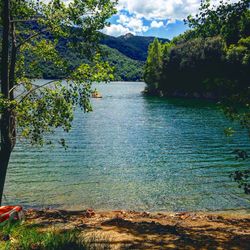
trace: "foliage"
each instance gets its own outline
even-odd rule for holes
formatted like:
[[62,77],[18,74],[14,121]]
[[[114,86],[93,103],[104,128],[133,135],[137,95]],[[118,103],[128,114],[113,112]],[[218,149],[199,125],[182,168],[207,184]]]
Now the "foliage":
[[109,62],[110,65],[114,67],[114,79],[120,81],[139,81],[142,79],[143,71],[143,62],[135,60],[132,59],[124,55],[117,50],[115,49],[111,49],[105,45],[101,45],[101,54],[103,55],[103,59],[108,62]]
[[[210,85],[206,84],[207,80],[215,75],[219,79],[223,73],[222,68],[222,61],[225,54],[225,42],[219,37],[214,37],[212,38],[196,38],[164,50],[164,61],[162,69],[161,82],[161,89],[168,94],[175,92],[181,92],[190,94],[196,92],[200,93],[210,91],[216,89],[210,82]],[[216,92],[220,91],[217,87]]]
[[154,39],[153,43],[151,44],[150,45],[148,51],[148,57],[145,66],[144,79],[147,84],[148,90],[148,91],[153,92],[155,92],[158,88],[160,80],[160,74],[162,67],[162,50],[161,45],[158,39]]
[[185,22],[194,30],[193,34],[197,37],[205,37],[222,36],[229,44],[237,42],[241,37],[245,37],[250,35],[249,24],[249,14],[248,10],[250,1],[248,0],[241,0],[235,3],[231,3],[221,0],[219,7],[211,6],[210,0],[201,0],[200,12],[194,17],[190,15]]
[[[117,50],[126,56],[135,60],[145,62],[147,58],[147,51],[150,43],[154,42],[154,37],[135,36],[131,34],[126,34],[126,35],[115,38],[107,35],[103,35],[103,38],[101,39],[101,43],[108,46],[109,47]],[[158,40],[163,43],[166,43],[170,41],[167,39],[161,39],[159,38]]]
[[[122,80],[127,81],[136,81],[141,79],[143,74],[143,64],[146,60],[148,45],[153,41],[153,37],[147,37],[128,35],[117,37],[113,37],[99,33],[100,37],[98,41],[103,49],[99,50],[104,53],[103,59],[110,63],[110,65],[115,66],[114,79],[118,81]],[[93,49],[85,45],[85,34],[77,27],[71,27],[67,29],[68,35],[67,37],[59,37],[55,47],[61,58],[68,63],[68,68],[75,69],[83,63],[89,63],[91,54],[93,53]],[[56,66],[52,59],[45,61],[36,53],[27,51],[25,55],[25,73],[27,78],[61,79],[65,78],[66,74],[61,68]],[[34,21],[27,24],[22,24],[24,30],[26,26],[27,26],[34,31],[38,31],[41,27]],[[42,37],[47,41],[53,43],[55,39],[53,35],[49,32],[46,32]],[[160,41],[169,41],[165,39],[160,39]],[[97,46],[97,44],[92,44],[92,46]],[[80,44],[83,47],[79,48]]]
[[[66,131],[70,130],[70,125],[73,119],[73,111],[75,107],[79,106],[85,111],[91,111],[89,100],[92,82],[107,81],[113,78],[111,74],[112,70],[106,62],[100,62],[98,55],[94,57],[90,58],[91,63],[85,63],[81,64],[76,67],[72,67],[60,54],[56,47],[58,44],[58,39],[64,37],[66,40],[69,35],[67,25],[76,25],[83,28],[80,30],[89,38],[88,43],[94,42],[96,38],[98,30],[106,24],[106,20],[113,12],[113,4],[108,1],[104,1],[100,2],[96,0],[88,1],[82,1],[78,0],[71,3],[67,6],[61,1],[50,1],[47,5],[40,1],[12,1],[11,15],[13,19],[20,18],[27,20],[35,17],[36,21],[41,29],[40,31],[31,29],[27,26],[21,25],[20,31],[16,26],[16,38],[19,48],[18,55],[18,59],[16,63],[15,80],[12,91],[16,92],[16,98],[9,104],[15,112],[20,135],[30,139],[32,143],[43,143],[43,133],[52,132],[56,127],[61,127]],[[56,81],[51,81],[41,86],[35,86],[33,81],[26,77],[25,70],[33,72],[40,73],[47,64],[53,65],[54,69],[61,72],[64,75],[66,82]],[[53,39],[48,40],[44,35],[43,26],[53,34]],[[26,57],[31,54],[33,55],[33,61],[27,61]],[[81,17],[87,15],[84,19]],[[87,45],[85,41],[85,50]],[[94,10],[98,7],[98,11]]]
[[[158,62],[149,64],[152,59],[152,49],[149,50],[147,62],[144,73],[144,77],[149,89],[154,85],[156,89],[152,92],[157,93],[162,92],[166,95],[207,97],[215,99],[223,98],[232,95],[241,89],[243,92],[247,91],[248,81],[248,73],[250,68],[249,57],[249,32],[250,12],[248,8],[249,4],[249,0],[242,0],[233,4],[221,2],[217,8],[210,6],[210,1],[205,0],[201,2],[200,13],[194,17],[190,16],[186,20],[192,29],[180,35],[165,45],[160,43],[162,55],[157,59],[163,63],[160,67]],[[154,43],[149,47],[152,48]]]
[[[99,51],[101,55],[101,60],[107,62],[114,67],[114,80],[119,81],[137,81],[141,79],[143,74],[143,66],[144,62],[139,60],[135,60],[118,51],[117,49],[113,49],[105,45],[100,45]],[[27,53],[25,60],[26,60],[25,65],[26,76],[29,78],[60,79],[65,78],[65,72],[59,68],[51,61],[43,62],[40,57],[33,53]],[[86,54],[87,53],[82,53],[74,47],[71,46],[69,41],[72,40],[75,33],[79,34],[75,41],[82,41],[82,35],[80,31],[76,28],[72,28],[70,36],[67,40],[63,38],[60,38],[56,46],[56,49],[62,58],[68,63],[68,67],[74,69],[83,63],[90,63],[90,61]],[[35,60],[40,67],[31,67],[34,63]],[[109,39],[116,40],[120,38],[109,37],[105,40],[110,41]],[[51,40],[51,35],[47,35],[45,39]],[[129,45],[124,42],[124,47],[129,47]],[[102,40],[99,41],[102,43]]]
[[246,194],[250,194],[250,182],[249,184],[250,171],[248,170],[244,170],[246,171],[236,171],[232,174],[230,175],[234,180],[235,181],[238,183],[239,187],[239,188],[243,188],[243,189]]

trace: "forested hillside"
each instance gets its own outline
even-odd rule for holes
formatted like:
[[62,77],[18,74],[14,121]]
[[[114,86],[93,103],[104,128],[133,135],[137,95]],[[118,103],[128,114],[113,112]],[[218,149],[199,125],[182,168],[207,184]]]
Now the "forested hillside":
[[189,25],[191,29],[183,34],[175,38],[169,43],[165,44],[156,39],[150,46],[144,74],[144,77],[147,84],[147,91],[152,94],[159,94],[167,96],[174,96],[219,99],[240,92],[249,94],[250,50],[250,21],[249,0],[242,0],[232,4],[222,2],[218,8],[210,6],[209,1],[202,2],[199,14],[195,17],[189,16],[185,22]]
[[[117,49],[120,52],[126,56],[135,60],[142,61],[146,61],[147,57],[147,52],[149,44],[153,42],[154,38],[154,37],[135,36],[129,33],[125,35],[118,37],[114,37],[103,34],[103,38],[101,40],[101,44],[104,44],[111,48]],[[169,40],[165,39],[160,39],[158,40],[164,43],[169,42]]]
[[[151,37],[133,36],[131,33],[124,36],[116,37],[109,36],[101,33],[99,42],[100,48],[100,53],[103,59],[108,61],[114,68],[114,80],[135,81],[143,80],[143,68],[146,60],[148,45],[155,39]],[[65,38],[60,38],[57,43],[57,49],[60,54],[70,65],[73,70],[75,68],[83,62],[88,62],[88,58],[91,54],[91,51],[84,51],[84,37],[80,30],[76,28],[71,28],[69,37]],[[26,58],[26,73],[28,77],[49,79],[54,78],[63,78],[64,74],[58,67],[49,61],[45,63],[40,63],[40,55],[36,56],[36,53],[30,53]],[[45,33],[44,36],[49,40],[54,40],[50,33]],[[29,24],[33,30],[37,30],[38,28],[36,23]],[[33,63],[39,64],[39,67],[33,67]],[[169,40],[163,39],[159,39],[163,42],[167,42]],[[71,46],[72,43],[77,44],[77,46]]]
[[114,67],[114,76],[115,80],[119,81],[123,80],[124,81],[137,81],[142,79],[143,73],[144,62],[143,61],[135,60],[123,54],[116,49],[112,49],[105,45],[101,45],[102,54],[103,56],[103,60],[108,61],[110,65]]

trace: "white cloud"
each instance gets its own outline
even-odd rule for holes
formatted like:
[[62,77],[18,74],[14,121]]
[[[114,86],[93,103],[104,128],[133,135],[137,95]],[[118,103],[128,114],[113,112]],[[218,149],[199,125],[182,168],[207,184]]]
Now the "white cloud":
[[108,35],[117,37],[118,36],[124,35],[128,33],[133,33],[133,34],[135,33],[128,29],[130,28],[128,28],[123,26],[124,25],[118,24],[112,24],[109,26],[104,28],[102,31],[103,32]]
[[138,33],[142,32],[146,32],[148,29],[148,27],[143,25],[143,21],[140,19],[136,17],[132,17],[132,19],[131,17],[126,25],[126,27],[127,27],[134,32]]
[[[160,20],[173,19],[182,20],[190,14],[197,14],[200,4],[200,0],[159,0],[155,1],[151,0],[119,0],[117,8],[120,10],[126,10],[131,14],[137,16],[137,18],[144,18],[148,20],[153,20],[155,19]],[[220,0],[212,0],[211,3],[215,5],[219,4]],[[237,0],[223,0],[226,2],[230,1],[231,2],[237,2]]]
[[129,17],[123,14],[119,15],[119,18],[117,22],[124,25],[129,22]]
[[167,25],[166,26],[170,25],[168,24],[172,24],[176,23],[176,19],[170,19],[167,21]]
[[[145,19],[152,20],[156,19],[160,20],[173,19],[181,20],[185,18],[190,14],[196,14],[199,8],[201,0],[118,0],[117,10],[126,10],[132,15],[134,15],[140,18],[144,17]],[[211,5],[218,5],[221,0],[211,0]],[[237,2],[240,0],[224,0],[224,2]],[[63,2],[68,3],[74,0],[62,0]],[[43,0],[41,1],[48,2],[53,0]],[[115,0],[110,0],[113,1]]]
[[164,23],[161,21],[158,22],[154,20],[154,22],[153,20],[150,27],[153,28],[159,28],[164,26]]
[[129,13],[134,14],[139,17],[143,17],[149,20],[156,19],[173,19],[171,18],[177,19],[181,19],[185,18],[188,14],[193,13],[197,10],[200,4],[200,0],[159,0],[155,1],[149,0],[119,0],[118,7],[119,10],[124,9],[128,11]]
[[[174,23],[178,20],[182,20],[190,14],[194,15],[194,14],[198,13],[200,5],[200,0],[118,0],[118,6],[117,4],[118,14],[118,18],[117,23],[112,23],[109,27],[105,27],[102,31],[108,35],[117,36],[123,35],[127,33],[137,34],[141,34],[147,31],[151,28],[155,28],[166,27],[170,24]],[[218,5],[221,0],[211,0],[211,5]],[[152,22],[149,27],[145,25],[145,20]],[[223,0],[226,2],[236,2],[239,0]],[[66,3],[68,3],[73,0],[62,0]],[[50,0],[41,0],[44,1],[52,1]]]
[[149,27],[144,25],[142,19],[135,16],[133,16],[129,17],[123,14],[121,14],[120,16],[119,14],[119,19],[116,21],[120,24],[126,28],[128,28],[129,29],[131,33],[139,33],[146,32],[149,28]]

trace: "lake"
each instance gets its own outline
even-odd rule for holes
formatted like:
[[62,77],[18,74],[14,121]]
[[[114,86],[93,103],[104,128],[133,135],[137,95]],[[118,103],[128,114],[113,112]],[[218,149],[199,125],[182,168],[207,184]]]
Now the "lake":
[[11,158],[5,189],[5,203],[14,204],[21,204],[27,207],[50,207],[83,209],[90,207],[97,209],[118,209],[160,211],[171,211],[202,210],[206,211],[229,210],[244,210],[250,208],[250,196],[245,195],[229,177],[230,173],[237,169],[244,169],[248,166],[246,161],[236,161],[232,152],[235,148],[249,149],[249,139],[244,131],[239,131],[235,137],[225,137],[223,131],[226,126],[238,126],[229,122],[218,109],[216,105],[206,101],[145,97],[140,93],[145,88],[145,83],[123,82],[96,85],[104,98],[92,100],[94,112],[84,114],[80,110],[76,111],[73,127],[69,134],[64,134],[60,131],[52,136],[56,141],[65,136],[69,147],[66,151],[58,145],[51,147],[35,148],[26,143],[18,143]]

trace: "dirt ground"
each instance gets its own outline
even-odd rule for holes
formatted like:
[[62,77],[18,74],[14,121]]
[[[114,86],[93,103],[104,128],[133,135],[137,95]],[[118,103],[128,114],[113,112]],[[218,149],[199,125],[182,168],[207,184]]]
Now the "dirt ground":
[[42,210],[26,210],[26,221],[40,226],[42,230],[49,228],[64,230],[77,229],[82,232],[83,237],[88,238],[98,244],[109,242],[113,249],[246,249],[250,250],[250,215],[222,213],[155,213],[128,211],[113,211],[97,212],[90,209],[81,211],[57,210],[46,209]]

